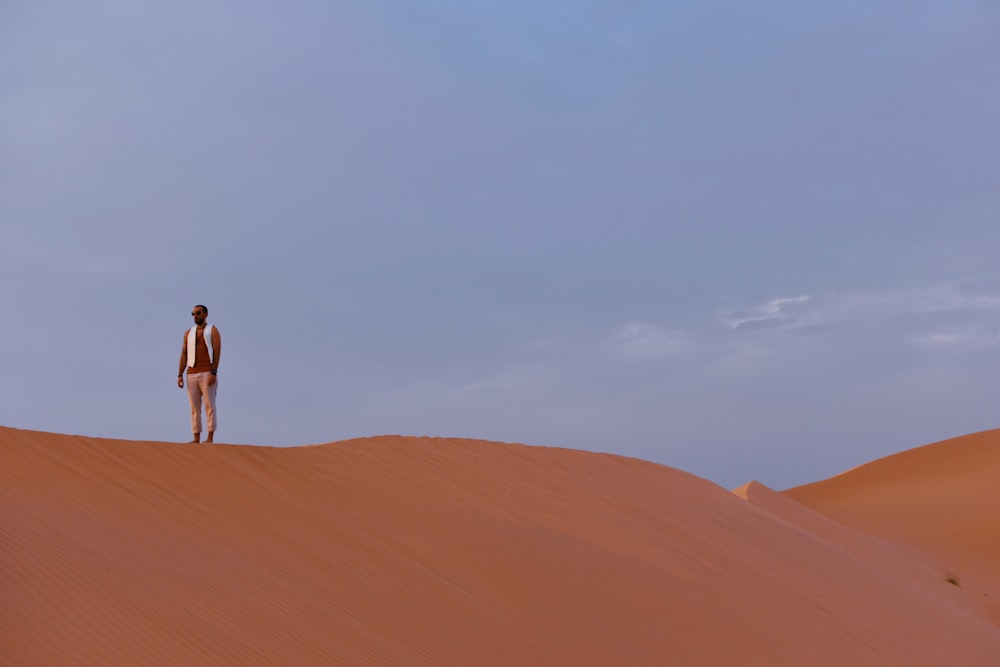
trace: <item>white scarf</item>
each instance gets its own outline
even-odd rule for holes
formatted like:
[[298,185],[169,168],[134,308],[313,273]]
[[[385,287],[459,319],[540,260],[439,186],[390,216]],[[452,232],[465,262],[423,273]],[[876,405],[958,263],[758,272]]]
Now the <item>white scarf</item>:
[[[188,367],[194,367],[195,361],[197,342],[196,344],[197,324],[189,330],[187,338],[187,355]],[[214,357],[214,352],[212,342],[212,333],[214,329],[213,325],[207,324],[204,330],[204,337],[209,353],[209,364]]]

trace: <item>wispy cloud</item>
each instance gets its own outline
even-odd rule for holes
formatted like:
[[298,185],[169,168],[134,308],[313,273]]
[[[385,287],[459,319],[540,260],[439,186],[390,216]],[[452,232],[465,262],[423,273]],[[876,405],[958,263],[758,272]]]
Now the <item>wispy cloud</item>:
[[809,302],[811,297],[806,294],[795,297],[776,298],[757,308],[750,314],[739,316],[728,316],[727,323],[730,328],[735,329],[750,327],[779,325],[794,322],[794,319],[787,314],[787,307]]
[[912,309],[918,312],[938,312],[960,310],[985,311],[1000,309],[1000,296],[991,293],[973,292],[954,285],[945,285],[924,291],[906,293],[912,300]]
[[961,334],[953,333],[948,333],[946,334],[931,334],[924,336],[919,339],[920,341],[935,344],[952,344],[961,341],[965,337]]
[[[940,337],[937,341],[958,340],[967,336],[947,333],[948,329],[967,331],[986,326],[1000,311],[1000,295],[987,290],[974,289],[952,284],[944,284],[919,288],[844,292],[835,291],[794,297],[775,298],[759,306],[724,311],[721,316],[727,327],[734,330],[761,329],[771,328],[783,330],[811,327],[869,328],[913,340],[920,336],[933,340],[926,330],[931,329]],[[897,320],[892,326],[885,326],[889,320]]]
[[979,328],[974,329],[952,330],[941,330],[924,333],[913,336],[911,340],[918,345],[922,345],[934,348],[950,349],[963,348],[967,349],[1000,344],[1000,336],[995,329],[991,330]]
[[646,360],[655,359],[665,359],[682,355],[688,348],[686,337],[683,333],[646,322],[631,322],[615,330],[609,338],[611,352],[626,358]]

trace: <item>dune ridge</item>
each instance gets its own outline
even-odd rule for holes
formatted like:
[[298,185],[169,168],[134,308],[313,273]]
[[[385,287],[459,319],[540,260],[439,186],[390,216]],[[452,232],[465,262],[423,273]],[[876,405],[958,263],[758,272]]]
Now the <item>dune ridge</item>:
[[754,483],[736,494],[680,470],[614,455],[468,440],[385,436],[296,448],[132,442],[52,434],[0,427],[0,532],[0,586],[0,662],[6,665],[332,665],[845,665],[993,665],[1000,652],[1000,629],[969,588],[944,581],[936,554],[841,524],[807,504]]
[[946,560],[969,576],[986,580],[994,587],[1000,586],[1000,436],[1000,430],[991,430],[926,445],[867,463],[826,480],[785,490],[784,495],[825,515],[841,524],[917,548]]

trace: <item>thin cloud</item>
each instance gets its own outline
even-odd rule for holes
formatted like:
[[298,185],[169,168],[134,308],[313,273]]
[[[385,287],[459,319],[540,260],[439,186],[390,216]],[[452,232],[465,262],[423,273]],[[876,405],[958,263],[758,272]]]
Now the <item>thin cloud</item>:
[[994,345],[1000,342],[1000,337],[994,332],[978,329],[968,329],[966,330],[940,331],[918,335],[912,339],[916,344],[934,348],[965,349],[975,347]]
[[930,318],[951,317],[952,325],[967,328],[971,326],[966,320],[976,321],[988,319],[1000,308],[1000,297],[988,291],[968,289],[958,285],[946,284],[921,288],[840,292],[833,291],[815,295],[806,295],[774,299],[758,307],[724,313],[726,324],[730,329],[741,330],[760,328],[787,328],[794,325],[798,330],[806,327],[847,326],[864,328],[879,322],[878,328],[883,328],[886,321],[894,318],[911,319],[913,327],[919,327],[920,332],[899,330],[903,323],[888,328],[910,336],[923,336]]
[[785,306],[801,304],[809,302],[811,297],[807,295],[801,295],[796,297],[787,297],[774,299],[757,309],[757,314],[741,317],[730,318],[727,323],[730,328],[737,329],[790,323],[795,320],[784,313]]
[[926,342],[937,344],[951,344],[959,341],[963,338],[962,334],[956,334],[952,333],[950,334],[932,334],[925,336],[922,340]]
[[971,293],[953,285],[947,285],[917,294],[913,308],[919,312],[936,312],[965,309],[983,311],[994,310],[1000,307],[1000,297],[993,294],[983,293]]
[[612,334],[610,341],[611,350],[615,353],[628,358],[639,359],[664,359],[681,355],[687,346],[683,333],[666,329],[657,325],[644,322],[632,322],[621,327]]

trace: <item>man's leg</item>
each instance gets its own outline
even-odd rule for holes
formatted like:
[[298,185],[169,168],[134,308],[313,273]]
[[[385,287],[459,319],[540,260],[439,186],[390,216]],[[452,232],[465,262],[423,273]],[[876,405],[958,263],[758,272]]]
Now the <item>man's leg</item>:
[[214,433],[216,429],[216,394],[218,385],[218,381],[210,385],[207,383],[212,376],[209,374],[205,374],[205,385],[203,389],[208,436],[206,441],[211,444],[214,440]]
[[193,438],[192,442],[199,443],[202,429],[201,416],[202,390],[199,377],[203,374],[188,374],[187,379],[187,387],[191,413],[191,426],[193,434]]

